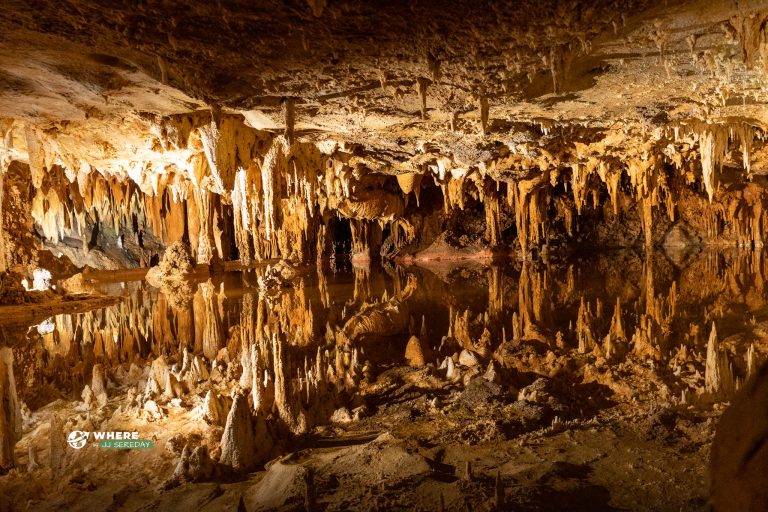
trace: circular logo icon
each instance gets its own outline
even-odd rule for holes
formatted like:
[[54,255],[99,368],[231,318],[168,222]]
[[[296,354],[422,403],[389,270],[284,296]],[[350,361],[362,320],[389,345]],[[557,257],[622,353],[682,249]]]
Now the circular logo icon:
[[70,446],[75,449],[80,449],[84,447],[87,441],[89,436],[89,432],[77,431],[72,431],[69,435],[67,441]]

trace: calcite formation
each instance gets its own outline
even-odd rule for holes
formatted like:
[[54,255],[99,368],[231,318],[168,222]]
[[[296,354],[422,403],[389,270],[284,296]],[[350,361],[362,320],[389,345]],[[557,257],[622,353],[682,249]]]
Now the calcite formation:
[[14,358],[12,349],[5,347],[0,350],[0,470],[5,471],[14,467],[16,462],[14,451],[16,443],[21,436],[21,418],[19,402],[17,395],[13,369]]
[[[218,508],[279,509],[303,503],[305,507],[387,509],[393,490],[456,482],[455,467],[466,467],[460,486],[420,488],[440,509],[503,508],[510,505],[511,479],[529,480],[537,490],[553,476],[606,474],[557,465],[551,472],[478,464],[440,450],[458,438],[467,445],[516,440],[497,451],[510,454],[581,424],[578,436],[603,435],[597,426],[631,425],[610,442],[687,437],[686,456],[709,444],[712,425],[731,399],[713,448],[712,491],[715,508],[764,506],[761,423],[743,427],[744,413],[763,399],[766,327],[764,313],[768,213],[768,8],[763,0],[648,0],[392,1],[310,0],[131,2],[108,5],[95,0],[7,0],[0,11],[0,305],[0,423],[0,472],[13,481],[26,467],[33,483],[52,476],[57,489],[97,489],[70,461],[91,468],[90,449],[75,453],[66,448],[67,433],[131,424],[179,430],[167,436],[159,491],[232,479]],[[368,498],[322,500],[319,494],[349,481],[372,492]],[[93,310],[79,293],[119,296]],[[346,450],[332,460],[311,450],[335,445]],[[357,457],[376,461],[355,473],[343,463]],[[252,472],[265,470],[257,490],[242,488]],[[17,509],[22,502],[2,492],[0,509]],[[126,490],[115,488],[111,506],[127,504]],[[595,256],[598,250],[618,250],[609,264]],[[615,494],[594,506],[633,502]],[[556,450],[526,455],[547,461]],[[409,439],[407,451],[391,432]],[[618,458],[617,468],[638,463]],[[514,506],[530,508],[519,494]]]
[[[394,4],[378,10],[339,1],[321,8],[277,6],[260,14],[232,7],[218,13],[197,5],[168,14],[155,5],[115,13],[116,24],[99,23],[88,1],[77,9],[51,4],[33,13],[23,3],[14,3],[1,20],[8,33],[1,69],[14,78],[2,96],[2,162],[26,167],[33,193],[31,215],[42,236],[54,247],[80,240],[84,249],[121,248],[130,255],[121,263],[145,266],[176,241],[185,240],[198,263],[236,259],[245,265],[273,257],[305,262],[326,256],[347,237],[358,261],[398,257],[447,258],[466,246],[477,256],[520,251],[524,257],[553,243],[660,246],[671,227],[681,227],[695,243],[763,246],[765,148],[765,9],[757,2],[741,2],[736,10],[722,2],[679,1],[656,11],[640,0],[601,2],[583,8],[576,2],[553,2],[536,8],[458,3],[445,13],[430,1],[411,6],[407,17]],[[205,45],[207,33],[181,30],[190,16],[207,20],[209,33],[226,34],[236,19],[241,29],[269,19],[277,38],[238,38],[236,55],[228,44]],[[51,42],[67,36],[87,12],[98,29],[53,49]],[[422,28],[407,40],[422,52],[402,52],[405,42],[393,37],[406,17]],[[344,36],[376,16],[369,37],[373,45]],[[167,40],[155,40],[147,20],[168,19]],[[12,52],[21,50],[39,53],[15,68]],[[65,98],[87,89],[80,104],[69,105]],[[298,33],[277,29],[303,21]],[[47,92],[24,77],[39,76]],[[39,109],[25,109],[26,101],[37,101]],[[44,40],[34,34],[52,26]],[[95,42],[102,53],[85,50]],[[478,221],[460,223],[462,215]]]

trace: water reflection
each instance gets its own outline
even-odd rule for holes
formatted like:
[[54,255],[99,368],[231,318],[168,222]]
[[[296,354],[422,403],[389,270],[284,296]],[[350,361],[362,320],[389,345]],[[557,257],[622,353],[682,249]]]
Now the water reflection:
[[186,300],[173,291],[159,291],[140,281],[102,285],[104,292],[125,296],[121,304],[86,313],[56,316],[30,330],[31,342],[17,358],[18,372],[23,375],[22,397],[33,409],[59,396],[78,398],[96,363],[102,363],[109,373],[127,372],[132,363],[142,368],[161,355],[180,369],[186,354],[202,356],[211,364],[215,360],[226,375],[239,375],[239,385],[251,392],[253,408],[266,414],[277,412],[284,427],[297,434],[327,420],[337,405],[349,399],[357,387],[393,365],[405,363],[406,342],[415,334],[425,361],[438,367],[450,356],[468,348],[485,364],[490,360],[525,371],[545,371],[532,356],[527,360],[512,349],[526,343],[545,355],[550,351],[592,355],[598,373],[628,360],[647,361],[675,396],[702,394],[704,390],[708,339],[712,322],[716,322],[722,362],[736,381],[747,376],[749,350],[753,359],[762,357],[768,348],[768,309],[766,305],[766,254],[762,252],[703,252],[675,265],[664,254],[646,255],[624,251],[582,257],[576,256],[564,263],[517,263],[501,266],[446,266],[353,269],[303,268],[294,279],[275,289],[259,289],[263,269],[229,274],[193,285]]

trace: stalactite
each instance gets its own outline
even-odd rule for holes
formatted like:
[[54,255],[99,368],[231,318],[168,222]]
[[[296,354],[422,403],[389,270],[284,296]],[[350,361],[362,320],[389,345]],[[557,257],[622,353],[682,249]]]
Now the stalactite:
[[486,188],[485,200],[483,201],[485,213],[485,223],[486,225],[485,236],[492,247],[499,245],[501,238],[500,211],[500,200],[494,186],[490,183],[487,183]]
[[742,57],[747,69],[753,69],[758,62],[762,61],[763,67],[768,71],[768,32],[765,27],[765,23],[764,16],[758,15],[744,16],[731,21],[731,25],[735,28],[739,38],[739,45],[742,51]]
[[41,188],[46,171],[48,170],[46,166],[46,155],[42,140],[36,129],[30,126],[26,126],[25,131],[26,141],[29,158],[29,163],[33,186],[37,189]]
[[555,94],[561,93],[564,87],[570,65],[570,56],[562,46],[558,45],[551,46],[548,58],[553,85],[553,90]]
[[294,141],[295,119],[295,102],[294,98],[287,98],[282,101],[282,108],[283,120],[285,125],[284,136],[288,146],[292,145]]
[[210,263],[214,257],[215,246],[214,231],[214,212],[212,207],[213,193],[208,190],[204,189],[195,192],[195,203],[197,206],[197,218],[199,221],[199,229],[197,233],[197,238],[198,244],[196,250],[198,263]]
[[280,176],[286,167],[286,159],[289,149],[289,144],[284,138],[276,137],[273,142],[272,146],[267,154],[261,167],[263,194],[263,219],[265,226],[265,236],[267,240],[271,240],[276,229],[278,221],[278,215],[277,202],[281,194],[280,187]]
[[424,174],[413,173],[406,173],[402,174],[398,174],[396,177],[398,184],[404,195],[408,195],[412,192],[416,195],[417,205],[419,207],[420,187]]
[[720,172],[727,148],[728,142],[728,132],[718,127],[712,127],[702,133],[699,140],[701,153],[701,159],[703,182],[709,198],[710,203],[712,203],[715,191],[717,172]]

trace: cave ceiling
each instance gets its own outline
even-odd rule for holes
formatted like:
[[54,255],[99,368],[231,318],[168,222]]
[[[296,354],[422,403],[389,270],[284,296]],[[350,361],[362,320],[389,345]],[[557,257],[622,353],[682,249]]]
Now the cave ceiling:
[[[766,121],[765,2],[604,0],[587,2],[525,1],[514,2],[436,1],[352,2],[348,1],[230,2],[75,1],[21,2],[11,0],[0,12],[0,99],[5,155],[28,160],[30,138],[46,147],[46,164],[60,163],[76,174],[81,166],[146,182],[144,175],[186,161],[195,150],[168,143],[167,122],[183,115],[192,128],[229,115],[239,116],[253,129],[283,133],[288,115],[297,138],[360,157],[366,168],[385,173],[413,172],[430,163],[449,169],[483,168],[511,154],[531,162],[522,171],[586,159],[590,155],[645,159],[666,147],[682,126],[745,123],[760,130]],[[759,157],[751,171],[761,173]]]

